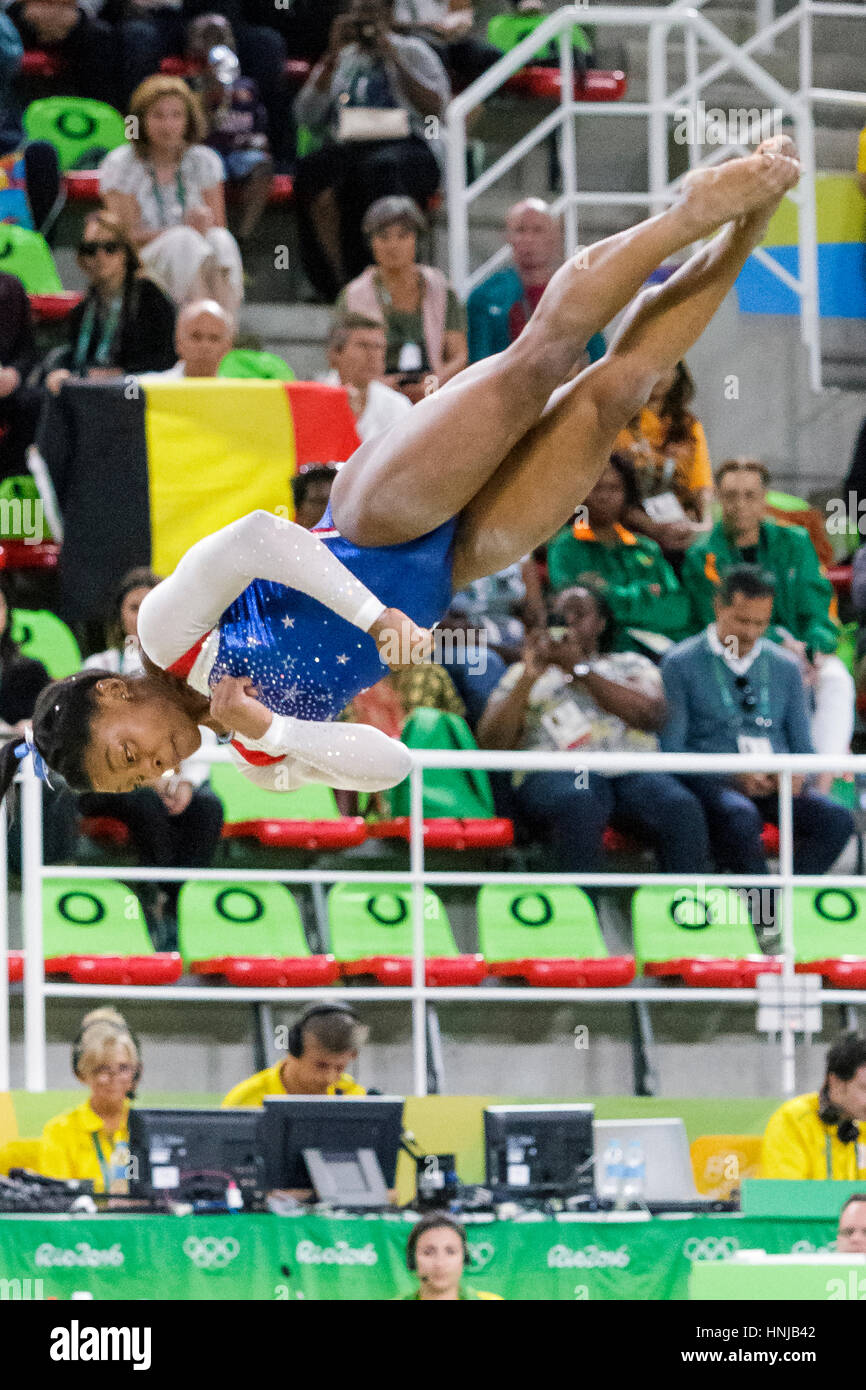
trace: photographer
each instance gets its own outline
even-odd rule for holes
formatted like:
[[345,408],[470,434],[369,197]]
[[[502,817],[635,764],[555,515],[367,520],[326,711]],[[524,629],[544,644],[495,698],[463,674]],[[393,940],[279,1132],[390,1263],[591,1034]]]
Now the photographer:
[[325,141],[322,148],[298,161],[295,186],[301,230],[301,250],[305,271],[321,297],[331,301],[345,282],[361,273],[368,261],[361,223],[366,209],[380,198],[402,193],[424,206],[440,185],[444,156],[439,130],[451,92],[446,72],[434,52],[420,39],[398,35],[391,28],[392,0],[352,0],[349,11],[333,22],[328,50],[313,70],[295,102],[296,120]]
[[[478,725],[477,738],[481,748],[650,752],[657,747],[655,735],[664,725],[668,711],[658,670],[645,656],[624,652],[605,654],[613,636],[611,615],[603,596],[585,587],[571,587],[558,596],[552,612],[553,631],[532,631],[525,641],[523,660],[507,670],[493,693]],[[557,872],[593,872],[603,864],[603,831],[612,821],[653,844],[663,872],[702,872],[708,854],[707,828],[698,802],[670,774],[602,774],[569,772],[513,773],[512,784],[516,807],[529,820],[544,826],[555,851]]]

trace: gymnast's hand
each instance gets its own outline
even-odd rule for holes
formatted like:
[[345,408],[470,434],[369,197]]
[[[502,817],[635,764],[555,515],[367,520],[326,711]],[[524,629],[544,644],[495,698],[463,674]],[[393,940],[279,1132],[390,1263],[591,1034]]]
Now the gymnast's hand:
[[370,635],[374,638],[382,661],[393,671],[408,669],[415,665],[427,663],[432,659],[433,635],[429,629],[419,627],[401,610],[387,607],[369,629]]
[[258,693],[256,686],[246,677],[223,676],[211,693],[210,714],[212,719],[222,724],[226,731],[232,731],[254,740],[262,738],[270,727],[274,715],[255,697]]

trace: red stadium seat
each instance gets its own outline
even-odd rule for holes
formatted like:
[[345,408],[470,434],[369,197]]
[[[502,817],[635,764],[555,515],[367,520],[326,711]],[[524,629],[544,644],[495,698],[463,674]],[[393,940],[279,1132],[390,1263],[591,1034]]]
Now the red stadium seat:
[[765,852],[768,856],[777,856],[779,852],[779,831],[777,826],[769,823],[765,823],[762,830],[761,837],[762,844]]
[[827,567],[826,576],[830,581],[837,595],[841,597],[850,594],[853,566],[847,563]]
[[837,988],[856,989],[866,989],[866,958],[856,957],[841,957],[803,962],[798,962],[795,966],[796,973],[821,975],[826,983]]
[[45,972],[52,975],[67,974],[76,984],[157,985],[174,983],[179,979],[183,969],[181,956],[176,952],[158,952],[148,956],[76,955],[45,958]]
[[55,294],[30,294],[28,298],[33,316],[39,322],[59,322],[65,320],[71,312],[83,299],[83,295],[76,292],[63,292]]
[[[482,983],[487,969],[482,955],[471,954],[452,957],[427,957],[425,963],[425,981],[428,986],[443,987],[472,986]],[[411,956],[372,956],[340,963],[340,973],[345,977],[362,976],[373,976],[381,985],[408,986],[412,984],[413,961]]]
[[48,541],[30,544],[22,540],[14,540],[4,539],[0,547],[0,569],[13,571],[27,569],[56,569],[59,560],[60,546],[56,542]]
[[[514,96],[526,99],[560,100],[561,92],[561,73],[558,67],[528,66],[515,73],[504,85],[503,90]],[[611,102],[621,100],[627,89],[627,78],[622,71],[589,70],[583,77],[576,76],[574,84],[574,97],[575,101],[598,102]]]
[[130,840],[128,828],[124,822],[110,817],[82,817],[81,824],[81,832],[92,840],[116,846],[126,845]]
[[684,958],[661,961],[644,962],[643,975],[659,978],[680,978],[685,985],[706,988],[754,988],[758,974],[781,974],[782,964],[780,957],[756,956],[739,959],[726,958]]
[[64,176],[66,191],[69,201],[76,202],[99,202],[99,178],[98,171],[92,170],[69,170]]
[[311,851],[333,850],[353,847],[363,843],[367,836],[367,827],[362,817],[345,817],[333,820],[255,820],[235,822],[223,826],[222,836],[227,839],[251,838],[267,848],[281,848]]
[[531,959],[488,962],[487,969],[490,975],[506,978],[513,977],[523,978],[530,986],[578,988],[613,987],[628,985],[635,977],[635,959],[630,956],[614,956],[601,959]]
[[8,953],[8,977],[9,983],[18,983],[23,980],[24,972],[24,952],[17,950],[10,950]]
[[611,827],[607,827],[603,834],[603,847],[606,852],[611,853],[638,854],[644,853],[647,847],[630,835],[621,832]]
[[[424,820],[424,844],[427,849],[440,849],[455,850],[508,847],[514,842],[514,830],[512,821],[503,818],[479,819],[459,819],[447,817],[438,817]],[[410,840],[410,817],[398,817],[393,819],[370,823],[366,827],[369,838]]]
[[340,976],[340,969],[332,955],[312,955],[300,957],[226,956],[193,961],[190,968],[193,974],[222,976],[228,984],[239,986],[274,987],[297,987],[326,986],[334,984]]

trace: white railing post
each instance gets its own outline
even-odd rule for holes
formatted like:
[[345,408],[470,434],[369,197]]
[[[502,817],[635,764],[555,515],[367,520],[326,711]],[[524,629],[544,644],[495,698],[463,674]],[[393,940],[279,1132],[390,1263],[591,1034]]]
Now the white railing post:
[[793,876],[794,872],[793,849],[793,797],[792,774],[787,768],[780,773],[778,787],[779,821],[779,863],[782,885],[778,895],[781,925],[782,973],[782,995],[784,1002],[782,1012],[782,1093],[787,1097],[794,1096],[796,1088],[796,1039],[790,1016],[794,1007],[795,969]]
[[11,1046],[9,996],[10,991],[8,965],[9,933],[8,928],[9,908],[8,885],[8,819],[5,801],[0,804],[0,1092],[9,1091],[11,1084]]
[[25,952],[24,969],[24,1009],[25,1085],[27,1090],[39,1092],[46,1090],[46,1049],[43,942],[42,923],[42,875],[43,853],[42,822],[42,785],[32,768],[30,759],[25,759],[22,764],[21,781],[21,848],[23,943]]
[[427,1095],[427,1079],[426,980],[426,959],[424,933],[425,907],[423,821],[423,767],[416,762],[410,772],[410,871],[412,891],[413,954],[412,969],[412,1016],[414,1093],[419,1096]]
[[667,204],[665,196],[669,181],[667,134],[667,78],[666,45],[668,30],[661,22],[654,22],[649,29],[648,56],[648,180],[650,199],[650,210],[653,215],[663,212]]
[[578,246],[578,220],[576,199],[577,187],[577,147],[574,116],[571,111],[574,103],[574,59],[571,28],[566,28],[559,37],[560,73],[561,80],[560,103],[562,114],[560,146],[560,161],[563,184],[564,210],[564,240],[566,257],[574,256]]
[[469,256],[466,152],[467,148],[464,110],[452,104],[446,115],[445,126],[446,168],[446,205],[448,217],[448,237],[450,277],[459,296],[465,297],[470,270]]
[[685,53],[687,100],[695,139],[687,141],[689,168],[694,168],[700,161],[697,138],[698,124],[698,101],[699,61],[698,40],[694,25],[690,22],[685,29]]

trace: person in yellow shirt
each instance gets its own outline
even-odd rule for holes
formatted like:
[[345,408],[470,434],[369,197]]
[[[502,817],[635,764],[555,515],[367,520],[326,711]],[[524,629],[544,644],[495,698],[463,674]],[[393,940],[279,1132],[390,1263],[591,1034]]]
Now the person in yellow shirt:
[[832,1179],[852,1181],[866,1178],[866,1038],[855,1033],[848,1033],[839,1038],[828,1051],[826,1080],[820,1092],[801,1095],[786,1102],[775,1111],[768,1122],[762,1141],[760,1177],[776,1179]]
[[129,1158],[128,1113],[141,1070],[140,1054],[136,1039],[118,1010],[107,1007],[96,1009],[84,1017],[78,1037],[73,1045],[72,1064],[75,1075],[91,1090],[88,1099],[78,1106],[53,1118],[45,1125],[41,1139],[39,1171],[52,1178],[93,1180],[95,1192],[125,1192]]
[[288,1054],[283,1060],[236,1085],[222,1101],[223,1107],[260,1107],[265,1096],[300,1095],[364,1096],[366,1092],[345,1069],[357,1058],[360,1047],[366,1040],[369,1031],[349,1004],[336,1002],[310,1006],[290,1029],[287,1040]]
[[411,1273],[416,1274],[419,1282],[418,1290],[397,1297],[399,1301],[502,1301],[502,1295],[472,1289],[463,1282],[465,1267],[471,1259],[463,1226],[449,1215],[440,1212],[426,1215],[412,1228],[407,1245],[407,1267]]

